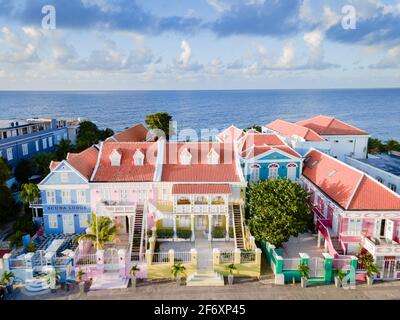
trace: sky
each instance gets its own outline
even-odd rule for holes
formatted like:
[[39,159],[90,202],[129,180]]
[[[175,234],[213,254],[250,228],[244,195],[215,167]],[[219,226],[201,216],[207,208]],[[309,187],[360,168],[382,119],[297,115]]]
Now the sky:
[[[373,88],[400,87],[400,0],[185,0],[0,0],[0,90],[194,90],[223,89],[308,89],[331,88]],[[47,5],[54,7],[55,15],[48,19],[49,11],[41,9]]]

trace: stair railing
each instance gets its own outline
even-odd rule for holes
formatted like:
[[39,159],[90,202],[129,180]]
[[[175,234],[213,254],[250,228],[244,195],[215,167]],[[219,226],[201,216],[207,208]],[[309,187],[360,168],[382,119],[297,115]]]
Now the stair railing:
[[131,262],[132,260],[132,256],[133,244],[134,226],[136,218],[136,210],[134,215],[128,218],[130,224],[129,229],[129,250],[131,258]]
[[[143,205],[142,218],[141,236],[140,239],[139,261],[139,263],[143,253],[143,240],[145,229],[146,229],[147,231],[147,201]],[[145,228],[145,224],[146,224],[146,228]]]
[[233,208],[233,204],[230,204],[229,210],[231,215],[232,215],[232,223],[233,227],[234,235],[235,248],[237,248],[237,239],[235,223],[235,217]]
[[243,243],[245,247],[246,248],[247,248],[244,232],[244,223],[242,211],[242,203],[240,203],[239,208],[240,219],[242,232]]

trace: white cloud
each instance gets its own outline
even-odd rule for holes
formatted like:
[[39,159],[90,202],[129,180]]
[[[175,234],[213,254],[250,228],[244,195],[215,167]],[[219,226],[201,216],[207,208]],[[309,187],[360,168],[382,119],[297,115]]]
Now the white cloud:
[[400,46],[397,46],[392,48],[388,49],[385,55],[377,64],[369,66],[372,68],[381,69],[396,68],[400,67]]
[[283,47],[283,49],[282,56],[281,56],[276,64],[276,67],[286,69],[292,67],[295,59],[295,49],[292,43],[290,43]]
[[182,51],[179,59],[179,63],[185,68],[189,65],[192,52],[192,51],[187,41],[186,40],[182,40],[180,48],[181,46]]
[[228,5],[224,3],[220,0],[207,0],[208,4],[213,7],[216,11],[221,12],[225,11],[229,9],[229,5]]

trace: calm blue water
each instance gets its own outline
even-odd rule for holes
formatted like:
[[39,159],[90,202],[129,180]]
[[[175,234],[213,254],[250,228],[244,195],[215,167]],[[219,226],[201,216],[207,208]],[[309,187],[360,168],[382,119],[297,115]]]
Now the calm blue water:
[[146,115],[159,111],[168,111],[178,122],[178,129],[187,128],[213,128],[222,129],[232,124],[242,128],[255,124],[264,124],[279,118],[294,121],[321,114],[332,115],[368,131],[373,135],[382,139],[394,138],[400,140],[400,89],[372,89],[370,90],[254,90],[232,91],[156,91],[88,92],[0,92],[0,119],[38,117],[78,117],[89,118],[101,127],[109,127],[117,131],[138,122],[143,122]]

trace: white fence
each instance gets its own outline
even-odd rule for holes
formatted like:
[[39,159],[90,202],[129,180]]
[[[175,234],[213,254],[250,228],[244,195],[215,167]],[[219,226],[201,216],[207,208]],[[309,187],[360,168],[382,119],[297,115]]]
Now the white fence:
[[300,263],[300,258],[286,259],[286,258],[282,260],[283,262],[283,271],[290,270],[298,270]]
[[77,266],[90,265],[97,264],[97,258],[96,253],[89,253],[87,254],[79,254],[75,256],[75,265]]
[[169,263],[169,256],[168,252],[159,252],[157,253],[153,253],[152,262],[152,263],[157,264],[165,263]]
[[189,252],[174,252],[174,258],[175,262],[190,263],[191,261],[191,253]]
[[325,260],[322,258],[311,258],[310,257],[309,262],[310,278],[319,278],[324,277],[325,273]]

